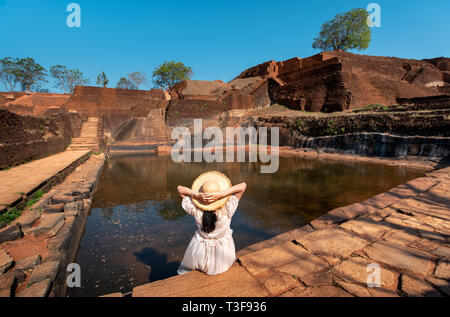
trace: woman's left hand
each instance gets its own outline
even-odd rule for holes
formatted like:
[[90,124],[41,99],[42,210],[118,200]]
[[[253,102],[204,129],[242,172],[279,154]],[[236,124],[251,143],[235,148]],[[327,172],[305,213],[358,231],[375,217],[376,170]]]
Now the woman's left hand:
[[218,193],[205,193],[204,196],[204,200],[205,202],[210,204],[213,203],[218,200],[222,199],[224,197],[222,197],[220,192],[216,192]]

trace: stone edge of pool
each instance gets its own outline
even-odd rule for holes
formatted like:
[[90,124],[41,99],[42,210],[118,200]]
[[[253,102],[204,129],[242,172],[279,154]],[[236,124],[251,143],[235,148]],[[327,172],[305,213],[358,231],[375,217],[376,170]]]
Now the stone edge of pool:
[[[67,272],[67,266],[75,260],[86,224],[93,196],[97,188],[99,180],[106,158],[105,154],[91,155],[84,163],[80,165],[59,184],[50,189],[32,208],[28,209],[10,225],[3,229],[4,237],[1,251],[9,264],[6,270],[12,269],[5,274],[0,274],[0,297],[32,297],[65,296],[67,291],[67,276],[72,272]],[[14,254],[18,252],[15,248],[32,249],[34,254],[25,258],[15,259]],[[36,247],[36,241],[41,242],[40,247]],[[19,283],[22,287],[15,290]],[[18,229],[22,234],[15,234]]]

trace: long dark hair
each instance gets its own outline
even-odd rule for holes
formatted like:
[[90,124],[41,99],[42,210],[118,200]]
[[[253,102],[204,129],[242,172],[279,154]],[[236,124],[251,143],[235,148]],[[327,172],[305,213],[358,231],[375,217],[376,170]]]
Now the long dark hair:
[[214,211],[203,211],[202,220],[202,228],[201,230],[206,233],[210,233],[215,230],[215,225],[217,218],[217,217]]

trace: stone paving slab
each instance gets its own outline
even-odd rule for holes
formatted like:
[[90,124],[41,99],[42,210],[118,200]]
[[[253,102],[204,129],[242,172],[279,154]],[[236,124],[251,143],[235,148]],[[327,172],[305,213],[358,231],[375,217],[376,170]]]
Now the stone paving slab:
[[41,159],[37,160],[14,167],[8,170],[4,170],[0,171],[0,206],[8,206],[20,199],[25,193],[25,195],[31,192],[37,187],[72,164],[73,163],[88,153],[90,151],[84,150],[82,151],[66,151]]
[[218,275],[209,276],[197,271],[190,272],[186,274],[159,281],[134,288],[133,291],[133,297],[204,297],[216,296],[239,297],[255,297],[268,296],[269,292],[248,272],[242,267],[236,263],[226,272]]
[[239,258],[239,260],[244,267],[251,273],[255,275],[263,272],[269,269],[277,267],[294,261],[301,258],[304,258],[307,253],[303,248],[291,242],[284,242],[284,243],[267,248],[261,250],[256,252],[245,255]]
[[314,254],[324,259],[331,264],[336,264],[341,258],[349,255],[355,251],[360,250],[369,244],[369,241],[365,240],[340,229],[333,228],[328,230],[320,230],[311,233],[296,241]]
[[366,248],[364,251],[370,259],[384,264],[388,266],[403,272],[404,271],[413,273],[423,277],[430,275],[434,268],[434,260],[433,256],[426,252],[397,244],[386,242],[378,242],[373,245]]

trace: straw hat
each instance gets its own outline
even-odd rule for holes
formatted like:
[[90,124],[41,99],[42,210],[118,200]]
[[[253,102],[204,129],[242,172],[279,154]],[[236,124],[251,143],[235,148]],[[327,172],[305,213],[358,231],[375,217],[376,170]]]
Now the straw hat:
[[[227,189],[231,188],[231,183],[227,176],[219,172],[215,171],[211,171],[202,174],[195,179],[192,186],[192,190],[199,192],[206,193],[220,192]],[[208,211],[214,211],[219,209],[225,205],[229,201],[229,196],[209,204],[203,204],[196,200],[192,199],[195,206],[203,210]]]

